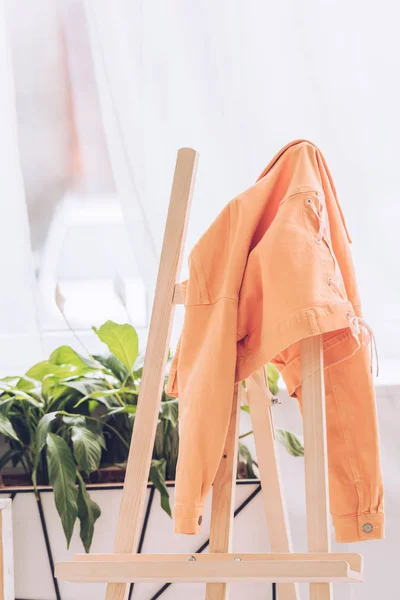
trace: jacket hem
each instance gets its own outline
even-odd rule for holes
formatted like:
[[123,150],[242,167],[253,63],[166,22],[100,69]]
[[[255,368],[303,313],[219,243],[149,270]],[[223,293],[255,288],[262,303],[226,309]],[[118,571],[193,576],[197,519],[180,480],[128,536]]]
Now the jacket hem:
[[[328,368],[338,361],[333,359],[333,355],[337,356],[336,353],[330,353],[335,344],[346,341],[348,345],[347,351],[342,353],[340,361],[345,360],[354,354],[360,348],[360,342],[353,334],[349,326],[348,312],[354,312],[353,305],[349,302],[340,302],[301,311],[285,321],[278,324],[276,328],[267,331],[261,341],[259,350],[254,353],[248,353],[243,356],[238,356],[235,381],[239,382],[245,379],[286,349],[305,338],[330,332],[342,330],[338,335],[324,341],[324,367]],[[292,361],[280,369],[287,385],[289,394],[292,395],[301,382],[293,377],[295,373],[299,371],[299,365],[295,363],[301,359],[297,356]]]

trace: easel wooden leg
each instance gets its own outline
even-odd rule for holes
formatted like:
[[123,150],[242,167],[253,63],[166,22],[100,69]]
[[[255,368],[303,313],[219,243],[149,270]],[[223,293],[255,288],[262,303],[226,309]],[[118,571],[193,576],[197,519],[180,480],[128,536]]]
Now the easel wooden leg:
[[12,517],[11,513],[12,507],[12,502],[9,498],[4,500],[0,500],[0,600],[14,600],[14,582],[13,559]]
[[[231,551],[233,528],[234,506],[237,464],[239,425],[238,394],[238,386],[236,385],[234,390],[231,415],[224,451],[213,486],[209,553],[227,553]],[[228,583],[208,583],[206,587],[206,600],[228,600]]]
[[[330,552],[329,514],[326,423],[322,335],[305,339],[301,343],[300,352],[302,379],[303,416],[304,430],[305,462],[306,502],[307,524],[308,552]],[[310,588],[310,600],[332,600],[332,588],[330,583],[311,583]]]
[[[136,550],[143,512],[146,489],[157,424],[173,316],[173,298],[176,281],[179,274],[197,163],[197,154],[192,148],[179,149],[174,177],[156,288],[139,399],[130,449],[114,548],[115,553],[130,553]],[[107,586],[106,600],[123,600],[125,596],[126,583],[112,583]]]
[[[292,544],[289,524],[281,481],[277,454],[275,444],[275,436],[271,410],[271,397],[266,380],[264,370],[261,369],[247,380],[247,395],[250,411],[263,494],[263,499],[271,552],[281,553],[292,552]],[[299,600],[297,585],[293,583],[280,583],[278,587],[279,600]]]

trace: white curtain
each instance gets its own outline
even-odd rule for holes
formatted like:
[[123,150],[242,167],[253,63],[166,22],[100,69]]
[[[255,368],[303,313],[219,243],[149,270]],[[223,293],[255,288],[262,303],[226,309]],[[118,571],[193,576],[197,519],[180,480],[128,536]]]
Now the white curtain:
[[400,46],[397,28],[399,8],[393,1],[384,0],[378,5],[357,1],[352,3],[310,0],[304,4],[291,0],[276,2],[225,0],[219,2],[174,0],[145,2],[141,0],[85,0],[109,146],[117,184],[130,225],[131,238],[149,280],[153,280],[161,242],[176,149],[182,145],[194,146],[200,153],[200,164],[189,230],[188,247],[192,246],[222,207],[236,194],[251,185],[273,154],[289,140],[305,136],[320,146],[331,168],[354,242],[354,255],[366,314],[378,336],[383,380],[397,379],[396,360],[400,358],[400,258],[397,229],[400,212],[397,189],[400,88],[397,74],[400,70]]
[[0,371],[3,376],[21,372],[21,368],[27,368],[42,357],[42,347],[36,309],[33,264],[30,241],[30,236],[17,143],[16,119],[10,49],[6,34],[4,4],[0,2],[0,78],[2,83],[0,98],[0,179],[2,187],[0,198],[0,220],[1,224],[0,247],[1,288],[0,297]]
[[[155,224],[158,218],[153,216],[151,208],[155,204],[149,202],[146,187],[145,167],[146,161],[144,138],[143,103],[145,99],[142,91],[144,87],[144,71],[141,58],[142,44],[142,25],[141,6],[118,5],[112,6],[106,3],[88,2],[86,6],[89,31],[93,50],[93,58],[105,130],[115,182],[124,213],[133,248],[138,260],[139,269],[151,297],[157,272],[159,244]],[[153,163],[154,175],[157,176],[157,165]]]

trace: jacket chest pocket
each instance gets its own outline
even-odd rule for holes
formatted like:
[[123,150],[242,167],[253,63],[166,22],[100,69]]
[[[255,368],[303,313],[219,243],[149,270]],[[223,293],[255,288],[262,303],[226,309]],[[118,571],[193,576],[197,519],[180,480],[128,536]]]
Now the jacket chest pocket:
[[313,195],[307,195],[304,200],[304,214],[306,225],[316,247],[316,251],[322,266],[326,284],[336,296],[343,300],[347,300],[346,293],[343,281],[332,246],[328,226],[328,217],[323,200]]

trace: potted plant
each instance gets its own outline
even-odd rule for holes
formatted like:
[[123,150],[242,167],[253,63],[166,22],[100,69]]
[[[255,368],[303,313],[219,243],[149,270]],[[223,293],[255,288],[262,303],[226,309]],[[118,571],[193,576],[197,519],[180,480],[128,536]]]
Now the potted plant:
[[[104,355],[82,355],[68,346],[58,347],[47,360],[35,365],[22,376],[9,376],[0,380],[0,431],[7,439],[7,447],[0,457],[0,473],[8,463],[21,469],[17,476],[3,474],[3,484],[51,485],[67,542],[69,544],[76,520],[80,520],[80,536],[86,552],[90,549],[95,523],[101,512],[100,508],[91,498],[87,488],[87,483],[106,481],[122,481],[135,417],[142,372],[142,359],[139,355],[137,333],[132,325],[108,321],[99,328],[93,328],[96,334],[108,347],[109,353]],[[163,509],[171,516],[169,495],[165,480],[174,480],[178,451],[178,401],[162,392],[159,418],[149,478],[159,492]],[[256,464],[247,447],[239,443],[238,477],[245,479],[256,478]],[[268,376],[272,391],[276,394],[278,373],[272,366],[268,366]],[[287,433],[281,433],[288,448],[297,442],[295,437]]]

